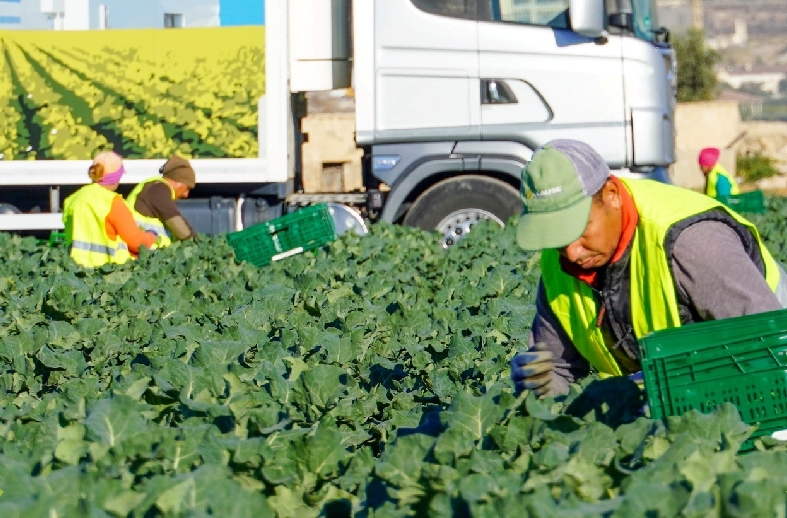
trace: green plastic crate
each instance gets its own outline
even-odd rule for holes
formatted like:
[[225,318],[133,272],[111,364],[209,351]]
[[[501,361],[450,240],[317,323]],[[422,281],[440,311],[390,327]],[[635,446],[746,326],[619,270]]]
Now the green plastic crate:
[[764,196],[763,192],[759,190],[743,193],[737,195],[719,196],[716,199],[737,212],[760,213],[765,212]]
[[787,309],[772,312],[693,324],[652,333],[639,341],[642,369],[651,417],[663,420],[670,416],[678,416],[695,409],[703,413],[710,413],[722,402],[734,403],[746,424],[758,425],[758,429],[744,445],[743,449],[752,449],[752,439],[787,429]]
[[64,232],[55,232],[53,231],[50,235],[49,242],[50,246],[52,246],[65,243],[66,236]]
[[337,238],[332,216],[326,203],[322,203],[300,209],[292,213],[248,228],[240,231],[227,234],[227,239],[239,261],[245,261],[258,266],[266,265],[273,261],[302,252],[318,248]]
[[65,241],[65,232],[60,232],[52,231],[50,235],[49,239],[40,239],[36,241],[40,245],[48,245],[51,247],[57,245],[63,244]]

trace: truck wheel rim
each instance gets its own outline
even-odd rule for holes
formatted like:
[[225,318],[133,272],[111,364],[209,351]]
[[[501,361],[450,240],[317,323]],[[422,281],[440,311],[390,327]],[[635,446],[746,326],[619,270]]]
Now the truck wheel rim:
[[445,249],[451,246],[470,232],[473,226],[481,221],[491,220],[497,223],[502,228],[504,225],[503,221],[493,214],[487,211],[479,209],[463,209],[454,212],[445,217],[436,225],[436,229],[442,236],[442,247]]

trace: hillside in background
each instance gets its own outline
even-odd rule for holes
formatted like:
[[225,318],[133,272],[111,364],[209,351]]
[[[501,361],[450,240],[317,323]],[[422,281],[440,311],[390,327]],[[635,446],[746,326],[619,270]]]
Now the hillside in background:
[[[704,0],[703,5],[703,16],[704,28],[710,45],[717,48],[722,57],[722,64],[728,66],[769,66],[784,65],[787,69],[787,0]],[[677,34],[684,32],[689,28],[692,22],[692,0],[659,0],[658,22]]]

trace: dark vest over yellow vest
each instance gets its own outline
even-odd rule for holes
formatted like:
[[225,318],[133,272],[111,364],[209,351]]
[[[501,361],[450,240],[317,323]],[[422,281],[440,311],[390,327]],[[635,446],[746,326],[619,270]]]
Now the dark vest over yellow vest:
[[162,248],[171,245],[171,238],[164,225],[164,223],[157,218],[145,216],[135,210],[135,205],[138,197],[146,185],[156,182],[163,182],[169,189],[171,194],[172,200],[176,199],[175,193],[171,186],[161,177],[154,177],[138,184],[127,197],[126,202],[138,226],[143,230],[154,233],[157,237],[155,248]]
[[[758,232],[752,224],[712,198],[687,190],[679,189],[649,180],[622,180],[632,197],[639,215],[637,228],[633,238],[629,263],[630,275],[631,319],[637,340],[652,332],[681,325],[677,296],[667,254],[664,247],[668,231],[674,224],[712,209],[722,209],[751,231],[757,241],[764,264],[766,282],[775,292],[780,278],[779,268],[771,255],[762,243]],[[561,270],[557,250],[543,250],[541,260],[542,278],[550,306],[569,337],[580,352],[601,375],[621,375],[622,371],[609,349],[609,337],[597,324],[597,302],[591,287]]]

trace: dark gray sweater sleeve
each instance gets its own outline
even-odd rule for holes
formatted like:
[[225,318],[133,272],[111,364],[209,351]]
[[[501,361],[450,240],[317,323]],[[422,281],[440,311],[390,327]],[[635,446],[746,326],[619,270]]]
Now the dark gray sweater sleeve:
[[715,320],[781,309],[781,304],[745,251],[743,245],[734,230],[724,223],[716,221],[701,221],[683,230],[676,240],[672,257],[672,270],[677,288],[682,295],[694,308],[697,315],[703,320]]
[[565,332],[554,313],[549,306],[543,282],[539,281],[535,315],[529,340],[530,348],[536,343],[545,343],[554,356],[554,372],[552,393],[559,394],[567,393],[569,389],[569,384],[580,378],[587,376],[589,372],[589,363],[580,354]]

